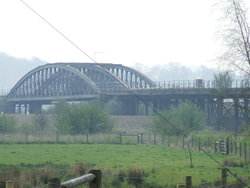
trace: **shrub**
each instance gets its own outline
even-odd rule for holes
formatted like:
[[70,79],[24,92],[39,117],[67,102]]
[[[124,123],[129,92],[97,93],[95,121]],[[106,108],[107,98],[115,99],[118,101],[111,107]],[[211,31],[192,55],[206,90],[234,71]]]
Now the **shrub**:
[[159,132],[164,135],[187,135],[193,131],[197,131],[202,129],[203,127],[204,129],[204,124],[206,116],[204,112],[203,112],[194,104],[190,102],[185,102],[181,104],[176,108],[172,108],[170,111],[160,112],[160,113],[153,116],[153,121],[152,125],[153,131],[158,132]]
[[96,104],[91,103],[89,104],[80,103],[78,104],[67,104],[61,105],[62,107],[57,115],[58,123],[58,129],[63,132],[65,133],[78,134],[90,133],[90,134],[102,132],[107,132],[111,130],[113,126],[113,123],[108,115],[101,107]]
[[243,167],[243,165],[242,161],[237,161],[234,159],[226,159],[223,161],[223,165],[225,166],[232,167]]
[[135,187],[138,187],[143,184],[143,183],[145,179],[145,174],[144,170],[143,170],[136,168],[130,168],[127,173],[128,175],[128,183],[135,185]]

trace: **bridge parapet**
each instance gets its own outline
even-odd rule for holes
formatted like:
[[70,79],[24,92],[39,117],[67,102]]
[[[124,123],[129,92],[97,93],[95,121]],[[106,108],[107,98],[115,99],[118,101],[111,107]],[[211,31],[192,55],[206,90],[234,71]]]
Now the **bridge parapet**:
[[[195,79],[197,80],[179,80],[165,81],[161,81],[155,82],[156,87],[159,88],[198,88],[219,88],[221,87],[217,85],[215,81],[211,80]],[[233,80],[231,84],[232,85],[229,85],[222,88],[250,88],[250,80]]]
[[217,86],[215,82],[210,80],[204,80],[200,79],[198,80],[181,80],[165,81],[161,81],[155,82],[151,85],[146,88],[124,88],[112,86],[113,83],[109,83],[103,84],[100,88],[101,91],[107,93],[117,91],[124,92],[135,91],[147,91],[158,90],[167,91],[167,89],[183,90],[184,89],[206,89],[221,90],[230,92],[233,91],[237,91],[233,89],[241,90],[240,89],[250,89],[250,81],[248,80],[236,80],[232,81],[231,85],[224,87],[221,88]]

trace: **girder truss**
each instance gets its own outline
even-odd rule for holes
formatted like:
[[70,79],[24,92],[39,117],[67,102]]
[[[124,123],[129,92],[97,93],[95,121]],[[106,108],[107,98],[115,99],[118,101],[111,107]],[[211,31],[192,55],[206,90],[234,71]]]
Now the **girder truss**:
[[78,96],[99,94],[105,91],[114,89],[139,88],[148,88],[153,86],[154,84],[150,79],[141,73],[131,68],[118,64],[104,64],[82,63],[56,63],[52,64],[47,64],[36,68],[32,70],[19,80],[15,86],[13,87],[8,96],[8,100],[22,98],[36,98],[49,97],[72,96],[78,95]]

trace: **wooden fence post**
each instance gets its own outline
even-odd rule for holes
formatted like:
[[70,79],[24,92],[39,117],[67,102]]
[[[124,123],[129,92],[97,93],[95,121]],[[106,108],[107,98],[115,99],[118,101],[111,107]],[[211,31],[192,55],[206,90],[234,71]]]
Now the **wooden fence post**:
[[235,146],[234,151],[234,152],[237,157],[237,151],[238,153],[237,148],[237,142],[235,140],[234,145]]
[[156,145],[156,133],[154,133],[154,145]]
[[222,169],[221,175],[223,176],[221,177],[222,179],[221,183],[222,187],[223,188],[227,188],[227,169],[223,168],[225,169]]
[[240,157],[242,157],[242,143],[240,143],[240,149],[239,147],[240,151]]
[[121,145],[122,143],[122,133],[120,133],[120,138],[119,141]]
[[233,142],[231,140],[229,144],[230,144],[230,153],[231,153],[235,152],[233,150]]
[[9,181],[11,180],[7,181],[6,181],[5,185],[6,183],[6,188],[14,188],[14,184],[13,181]]
[[228,146],[230,146],[229,142],[229,138],[226,138],[226,155],[229,155],[230,151],[230,147]]
[[141,135],[141,144],[143,144],[143,133],[139,134]]
[[167,136],[167,141],[168,145],[167,143],[168,147],[170,147],[170,136]]
[[89,183],[89,188],[101,188],[102,177],[102,173],[101,170],[92,170],[88,173],[91,173],[95,175],[96,176],[94,180]]
[[182,140],[182,149],[185,149],[185,139],[183,135]]
[[59,134],[57,130],[56,135],[56,142],[58,145],[59,141]]
[[61,182],[60,184],[60,179],[57,177],[53,178],[48,180],[48,188],[60,188],[61,186],[60,187]]
[[192,188],[192,176],[186,176],[186,188]]
[[25,138],[25,142],[27,145],[28,141],[28,133],[26,131]]
[[202,150],[201,149],[201,141],[199,137],[198,142],[198,151]]
[[2,181],[0,181],[0,188],[5,188],[5,185],[6,183]]
[[244,143],[244,155],[245,163],[247,160],[247,145],[245,141]]
[[214,148],[215,152],[216,153],[220,152],[218,151],[219,143],[217,140],[214,144]]
[[149,140],[149,144],[151,144],[151,134],[149,132],[149,138],[148,136]]

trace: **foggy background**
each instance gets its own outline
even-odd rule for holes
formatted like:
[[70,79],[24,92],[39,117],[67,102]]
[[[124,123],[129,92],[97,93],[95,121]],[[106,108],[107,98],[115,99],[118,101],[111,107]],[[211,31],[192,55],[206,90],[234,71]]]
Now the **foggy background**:
[[[145,74],[154,81],[182,80],[193,80],[199,78],[206,80],[213,80],[213,75],[217,70],[213,68],[209,68],[203,65],[196,67],[192,66],[188,67],[175,62],[171,62],[164,64],[159,65],[157,62],[152,62],[152,66],[145,65],[138,63],[131,67]],[[31,59],[13,57],[3,52],[0,52],[0,90],[10,90],[17,82],[20,79],[27,73],[33,69],[37,67],[47,63],[38,58],[34,57],[30,58]],[[110,62],[113,63],[120,63],[118,62]]]

